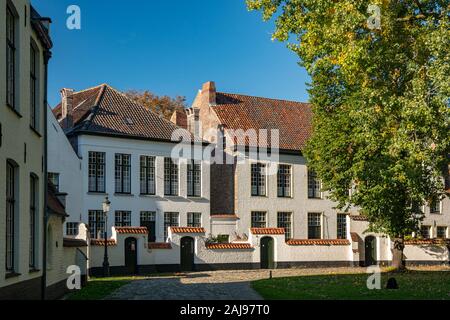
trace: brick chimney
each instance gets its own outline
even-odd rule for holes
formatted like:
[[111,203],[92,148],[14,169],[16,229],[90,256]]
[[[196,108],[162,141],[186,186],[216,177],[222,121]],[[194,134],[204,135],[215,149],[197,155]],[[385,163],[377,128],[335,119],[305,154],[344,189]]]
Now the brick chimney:
[[212,106],[216,105],[216,89],[215,82],[211,81],[204,83],[202,89],[202,98],[203,102],[209,104],[207,105]]
[[61,112],[62,110],[61,116],[62,126],[64,129],[68,129],[73,127],[73,96],[74,90],[72,89],[64,88],[60,91],[61,95],[61,105],[62,107]]

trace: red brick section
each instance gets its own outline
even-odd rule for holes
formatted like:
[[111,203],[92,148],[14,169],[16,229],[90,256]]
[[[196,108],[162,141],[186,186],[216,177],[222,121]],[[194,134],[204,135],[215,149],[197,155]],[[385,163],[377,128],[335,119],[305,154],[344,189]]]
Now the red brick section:
[[[105,245],[105,241],[101,239],[92,239],[91,241],[91,245],[94,246],[103,246]],[[108,239],[107,242],[108,246],[116,246],[117,244],[115,240],[113,239]]]
[[210,244],[207,244],[206,247],[208,249],[216,249],[220,250],[233,249],[245,249],[243,250],[253,249],[253,247],[248,243],[214,243]]
[[148,231],[146,227],[115,227],[116,232],[120,234],[148,234]]
[[[227,129],[241,129],[245,131],[252,129],[257,130],[264,129],[268,129],[268,144],[270,144],[270,129],[279,129],[279,149],[299,151],[303,149],[311,134],[312,128],[312,109],[310,104],[291,101],[273,99],[228,93],[216,92],[216,105],[212,106],[221,123]],[[250,145],[249,141],[245,141],[245,145]]]
[[323,246],[341,246],[350,245],[350,241],[345,239],[310,239],[300,240],[292,239],[287,241],[287,244],[293,246],[310,246],[314,245]]
[[450,239],[413,239],[409,240],[405,240],[405,245],[447,245],[445,244],[450,245]]
[[172,249],[172,247],[170,243],[148,243],[148,248],[151,249]]
[[[144,139],[167,141],[171,141],[173,131],[181,128],[178,126],[133,101],[120,92],[105,84],[96,87],[75,93],[73,95],[73,130],[70,134],[85,133],[104,135],[111,135],[119,137],[132,137]],[[57,118],[62,116],[61,105],[58,105],[53,111]],[[193,136],[185,129],[183,136],[191,138]]]
[[281,235],[285,234],[285,229],[283,228],[251,228],[251,232],[252,234],[263,235]]
[[186,227],[171,227],[171,231],[174,233],[205,233],[205,229],[204,228]]

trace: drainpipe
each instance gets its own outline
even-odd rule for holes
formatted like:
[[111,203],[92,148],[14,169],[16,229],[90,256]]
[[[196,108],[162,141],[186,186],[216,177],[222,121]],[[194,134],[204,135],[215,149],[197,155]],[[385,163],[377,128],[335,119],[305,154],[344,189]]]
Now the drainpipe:
[[44,55],[44,119],[44,154],[43,158],[44,168],[44,204],[43,227],[43,246],[42,265],[43,273],[42,271],[41,292],[41,299],[44,300],[46,299],[46,291],[47,269],[47,232],[48,214],[47,210],[48,198],[47,196],[48,182],[47,178],[48,174],[48,164],[47,157],[48,147],[47,122],[48,94],[47,95],[48,87],[48,63],[52,55],[51,50],[45,50]]

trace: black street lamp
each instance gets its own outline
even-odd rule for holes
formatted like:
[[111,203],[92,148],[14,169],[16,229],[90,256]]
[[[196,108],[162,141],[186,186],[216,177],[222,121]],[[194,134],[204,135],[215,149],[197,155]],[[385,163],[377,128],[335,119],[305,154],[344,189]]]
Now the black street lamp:
[[103,205],[103,211],[105,224],[104,225],[104,245],[105,251],[104,251],[103,272],[103,276],[105,277],[109,277],[110,275],[110,271],[108,257],[108,249],[107,236],[108,218],[108,214],[110,210],[110,207],[111,203],[108,198],[108,196],[106,196],[104,202],[102,203]]

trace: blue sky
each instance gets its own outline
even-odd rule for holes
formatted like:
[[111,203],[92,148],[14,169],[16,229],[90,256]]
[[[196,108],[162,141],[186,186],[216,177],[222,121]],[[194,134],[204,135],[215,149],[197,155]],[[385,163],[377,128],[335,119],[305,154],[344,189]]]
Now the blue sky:
[[[53,21],[51,32],[54,43],[53,57],[50,63],[49,86],[49,102],[53,107],[59,102],[59,90],[64,87],[80,90],[106,82],[119,90],[149,90],[159,95],[185,96],[190,104],[203,83],[210,80],[215,81],[219,91],[301,101],[308,101],[307,84],[309,80],[306,71],[298,65],[298,57],[282,43],[272,41],[273,22],[263,23],[260,12],[248,12],[244,0],[131,0],[127,1],[111,0],[32,0],[33,5],[44,16],[50,16]],[[67,7],[73,4],[80,6],[82,22],[81,30],[66,29]]]

